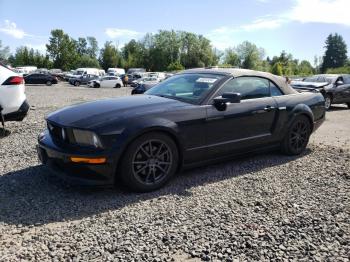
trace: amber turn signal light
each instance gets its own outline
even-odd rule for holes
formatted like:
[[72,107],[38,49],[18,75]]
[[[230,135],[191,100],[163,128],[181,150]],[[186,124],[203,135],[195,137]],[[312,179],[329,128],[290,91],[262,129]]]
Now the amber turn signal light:
[[70,160],[75,163],[80,163],[97,164],[102,164],[106,162],[106,158],[103,157],[99,158],[92,158],[76,157],[70,157]]

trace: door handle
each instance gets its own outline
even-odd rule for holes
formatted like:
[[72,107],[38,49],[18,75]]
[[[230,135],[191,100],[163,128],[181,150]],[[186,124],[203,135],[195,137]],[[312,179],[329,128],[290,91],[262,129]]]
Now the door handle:
[[269,112],[273,110],[275,108],[269,105],[265,107],[264,110],[264,111]]

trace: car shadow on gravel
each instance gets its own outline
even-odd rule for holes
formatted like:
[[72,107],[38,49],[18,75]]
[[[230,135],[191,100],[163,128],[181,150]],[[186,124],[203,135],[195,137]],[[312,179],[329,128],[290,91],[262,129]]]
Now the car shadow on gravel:
[[195,169],[183,172],[177,175],[168,185],[161,189],[150,193],[136,193],[128,192],[122,187],[106,189],[71,186],[63,182],[50,174],[50,170],[44,166],[39,165],[8,173],[0,176],[0,224],[3,222],[7,224],[18,225],[40,225],[57,222],[80,219],[105,212],[117,210],[132,204],[148,200],[155,200],[169,196],[186,197],[192,195],[191,189],[196,187],[229,179],[234,179],[238,177],[245,176],[250,179],[254,179],[254,173],[265,168],[281,165],[293,161],[312,152],[309,148],[302,156],[285,156],[278,153],[270,153],[262,155],[255,155]]
[[11,133],[11,131],[7,129],[1,128],[0,129],[0,139],[4,138],[10,135]]

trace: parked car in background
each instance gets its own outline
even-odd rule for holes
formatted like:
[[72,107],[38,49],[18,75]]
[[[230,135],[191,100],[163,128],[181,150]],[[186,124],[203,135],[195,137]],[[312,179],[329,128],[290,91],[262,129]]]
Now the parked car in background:
[[76,70],[70,70],[69,72],[65,72],[63,76],[63,77],[65,81],[70,81],[68,80],[76,75]]
[[61,69],[50,69],[48,72],[52,75],[56,77],[60,80],[62,80],[60,81],[64,80],[64,75]]
[[34,74],[30,74],[24,77],[25,84],[47,84],[45,85],[50,86],[53,84],[57,84],[58,82],[58,81],[57,77],[50,75],[52,74],[44,73],[32,73]]
[[92,80],[88,83],[89,88],[90,87],[99,88],[121,88],[123,85],[123,83],[120,77],[114,76],[105,76],[98,79]]
[[22,66],[20,67],[16,67],[15,70],[17,73],[23,76],[25,76],[33,72],[33,71],[37,70],[37,67],[35,66]]
[[128,76],[128,83],[130,86],[133,82],[133,81],[141,79],[143,76],[144,78],[144,73],[134,73],[132,74],[127,74]]
[[333,104],[341,104],[345,103],[350,109],[350,75],[346,74],[342,75],[332,74],[320,74],[322,75],[317,75],[305,78],[303,81],[292,81],[291,84],[293,88],[300,92],[313,91],[317,90],[317,91],[321,92],[325,99],[325,104],[327,111],[331,106]]
[[162,72],[148,72],[147,75],[149,77],[153,77],[159,79],[161,81],[165,79],[166,78],[166,74]]
[[10,69],[0,62],[0,122],[3,126],[5,121],[22,121],[25,117],[29,109],[29,105],[26,99],[25,90],[24,80],[22,76]]
[[279,149],[287,155],[299,155],[305,150],[310,136],[323,122],[325,118],[324,97],[319,93],[298,93],[286,83],[285,78],[276,76],[269,73],[238,69],[197,69],[185,71],[162,82],[147,91],[145,95],[121,97],[90,102],[66,107],[50,114],[46,119],[48,128],[38,136],[38,155],[42,163],[56,170],[55,174],[70,182],[88,185],[109,186],[120,181],[134,191],[146,192],[160,188],[179,170],[209,163],[222,159],[230,159],[238,155],[266,150]]
[[130,68],[127,70],[127,74],[141,73],[145,73],[147,71],[143,68]]
[[85,75],[81,75],[78,77],[73,77],[69,79],[69,83],[72,85],[77,86],[84,85],[91,81],[91,80],[95,80],[99,79],[99,76],[97,75],[87,74],[83,74]]
[[124,75],[125,73],[125,69],[121,68],[108,68],[107,73],[108,75],[112,75],[117,76]]
[[131,82],[131,87],[135,87],[139,84],[148,82],[152,82],[159,83],[160,81],[161,80],[155,77],[143,77],[141,78],[140,78]]

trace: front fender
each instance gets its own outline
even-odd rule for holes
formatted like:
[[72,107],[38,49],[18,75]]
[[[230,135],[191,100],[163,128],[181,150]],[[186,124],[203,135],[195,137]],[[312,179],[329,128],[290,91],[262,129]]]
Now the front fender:
[[179,148],[179,151],[182,151],[183,147],[183,139],[181,138],[178,126],[176,123],[164,118],[158,117],[153,117],[151,118],[139,118],[135,121],[130,121],[127,126],[119,131],[117,137],[117,144],[115,145],[118,149],[119,152],[123,152],[132,141],[138,137],[146,133],[154,131],[162,132],[166,133],[174,139]]

